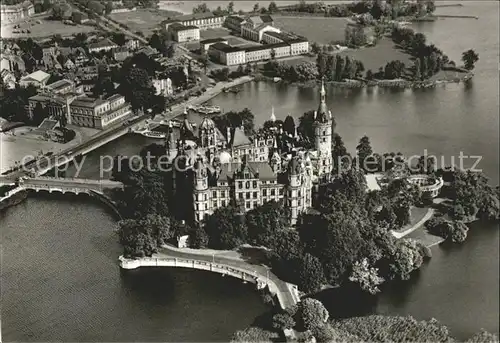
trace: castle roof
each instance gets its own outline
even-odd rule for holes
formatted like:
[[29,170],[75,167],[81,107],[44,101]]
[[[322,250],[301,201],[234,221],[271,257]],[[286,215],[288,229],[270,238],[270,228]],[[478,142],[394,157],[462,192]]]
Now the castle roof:
[[238,147],[248,145],[252,144],[251,143],[249,139],[241,128],[237,127],[235,129],[231,139],[230,145],[234,147]]
[[326,123],[330,121],[331,119],[331,115],[326,104],[326,93],[324,85],[324,80],[322,79],[320,94],[321,98],[318,108],[315,115],[315,120],[318,122],[322,123]]

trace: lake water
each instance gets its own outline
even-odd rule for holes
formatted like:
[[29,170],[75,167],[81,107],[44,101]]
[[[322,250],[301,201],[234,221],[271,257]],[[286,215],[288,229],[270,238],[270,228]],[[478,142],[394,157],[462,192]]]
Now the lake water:
[[[117,241],[114,218],[102,206],[82,197],[43,197],[37,196],[0,214],[1,246],[2,337],[6,341],[188,341],[228,340],[234,331],[247,326],[266,309],[251,285],[243,285],[240,281],[208,273],[171,269],[151,269],[121,272],[116,264],[120,249]],[[479,165],[496,185],[499,169],[498,64],[498,2],[466,2],[464,8],[439,9],[442,13],[478,15],[480,20],[450,19],[422,24],[416,27],[457,62],[463,50],[474,48],[480,56],[471,86],[449,85],[432,90],[399,92],[370,90],[343,91],[328,89],[328,104],[337,121],[337,129],[352,152],[361,135],[368,134],[376,151],[400,151],[408,155],[430,153],[445,157],[445,163],[460,154],[483,156]],[[465,338],[482,328],[498,333],[499,287],[499,226],[474,224],[465,243],[459,246],[438,246],[433,248],[433,258],[410,281],[392,284],[364,310],[353,304],[354,313],[410,314],[419,319],[436,318],[449,327],[456,337]],[[222,94],[212,101],[226,110],[250,108],[256,116],[257,126],[268,119],[273,105],[278,118],[283,119],[289,113],[297,118],[305,111],[316,108],[318,100],[317,89],[306,89],[266,83],[250,83],[238,94]],[[88,155],[81,177],[98,177],[99,155],[134,154],[152,140],[130,134]],[[332,310],[339,298],[328,292],[323,299]]]

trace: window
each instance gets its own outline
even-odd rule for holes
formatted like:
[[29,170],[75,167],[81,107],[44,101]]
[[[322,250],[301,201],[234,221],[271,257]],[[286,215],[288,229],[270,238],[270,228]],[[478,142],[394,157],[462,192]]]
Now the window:
[[[250,188],[250,183],[248,180],[245,184],[245,186],[247,189]],[[245,179],[248,175],[249,174],[245,174]]]
[[243,183],[244,182],[240,181],[238,183],[238,188],[243,188]]
[[212,207],[215,208],[217,208],[217,201],[213,201]]
[[283,195],[284,191],[283,188],[280,188],[279,191],[279,195]]
[[226,206],[226,201],[224,200],[221,201],[221,206],[224,207]]
[[257,192],[253,192],[253,198],[256,199],[257,199]]
[[250,202],[246,202],[246,208],[249,209],[250,207]]
[[253,188],[257,188],[257,181],[253,181]]
[[220,191],[220,197],[223,198],[226,196],[225,193],[225,191]]
[[207,194],[204,194],[203,198],[205,202],[206,200],[207,202]]
[[262,192],[262,194],[264,197],[267,196],[267,189],[263,189]]
[[217,191],[213,191],[212,196],[213,198],[217,198]]
[[239,193],[239,194],[238,198],[241,199],[243,199],[243,193]]
[[271,190],[271,196],[275,196],[276,193],[274,188],[272,189]]
[[250,192],[247,192],[245,193],[246,199],[250,199]]

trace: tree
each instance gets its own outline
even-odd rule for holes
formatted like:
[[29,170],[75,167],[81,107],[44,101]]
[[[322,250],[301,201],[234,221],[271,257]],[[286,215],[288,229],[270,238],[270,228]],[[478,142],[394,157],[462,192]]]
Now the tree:
[[272,335],[271,332],[262,329],[257,327],[251,327],[244,330],[238,331],[232,336],[231,342],[243,342],[247,343],[252,342],[267,343],[267,342],[271,343],[271,339]]
[[209,242],[209,237],[205,230],[202,226],[198,225],[193,229],[189,231],[188,230],[189,238],[189,242],[191,247],[193,248],[200,249],[205,248],[208,246]]
[[229,2],[229,3],[227,7],[227,11],[230,15],[231,14],[234,12],[234,2],[233,1]]
[[315,299],[310,298],[306,298],[299,303],[297,313],[305,330],[309,330],[313,332],[317,329],[325,325],[329,317],[328,311],[320,301]]
[[283,128],[284,132],[290,135],[294,136],[295,134],[295,124],[294,120],[292,116],[288,115],[285,119],[283,124]]
[[373,155],[373,151],[369,139],[366,135],[361,138],[357,147],[356,146],[357,154],[357,162],[358,166],[362,168],[364,170],[371,170],[371,166],[372,167],[368,158]]
[[192,12],[195,13],[205,13],[210,11],[206,3],[203,3],[193,8]]
[[273,1],[271,1],[268,7],[268,11],[269,13],[273,13],[278,11],[278,8],[275,2]]
[[309,293],[315,292],[320,290],[325,283],[325,277],[324,273],[323,268],[320,261],[317,257],[307,253],[301,258],[299,269],[299,289],[304,292]]
[[311,45],[311,52],[314,54],[319,54],[321,50],[321,49],[318,43],[317,42],[313,42]]
[[272,319],[273,327],[274,328],[278,330],[292,329],[296,325],[295,321],[291,315],[287,312],[284,312],[280,313],[276,313],[273,317]]
[[488,332],[484,330],[480,331],[482,332],[477,333],[469,339],[466,343],[491,343],[493,342],[498,343],[499,339],[497,335]]
[[272,50],[271,48],[270,55],[272,60],[274,60],[276,56],[276,52],[274,48]]
[[239,215],[239,209],[232,206],[219,208],[211,215],[206,219],[205,230],[209,237],[209,247],[217,249],[232,249],[248,242],[248,231],[246,226],[242,224]]
[[421,70],[421,66],[420,59],[415,59],[413,67],[413,76],[414,80],[422,80],[423,78],[423,76]]
[[475,66],[475,64],[479,59],[479,55],[472,49],[470,49],[462,53],[462,60],[464,64],[465,69],[469,70],[473,70]]
[[105,4],[105,13],[108,15],[112,12],[113,8],[113,3],[111,1],[107,1]]
[[378,275],[378,269],[370,266],[367,258],[365,258],[361,261],[359,261],[354,264],[349,281],[359,284],[360,288],[365,291],[373,295],[381,291],[378,286],[384,282],[384,279]]
[[125,257],[137,257],[150,256],[158,251],[158,248],[165,243],[171,237],[170,224],[170,218],[151,214],[139,220],[129,219],[124,220],[119,223],[119,227],[120,243],[123,245]]
[[396,242],[395,249],[390,257],[389,270],[389,277],[392,279],[396,278],[404,280],[409,280],[411,272],[419,268],[423,262],[423,258],[420,247],[417,245],[416,241],[409,239],[401,239]]
[[256,3],[253,8],[253,12],[258,12],[259,8],[259,4],[257,3]]
[[327,69],[327,57],[325,54],[321,53],[319,53],[317,57],[316,63],[319,75],[323,75],[326,73]]
[[332,154],[332,159],[334,168],[333,169],[333,173],[338,174],[338,175],[344,171],[350,168],[351,166],[352,159],[345,146],[341,136],[335,133],[334,136]]
[[163,49],[163,43],[160,37],[157,33],[155,33],[150,37],[149,41],[149,45],[153,48],[157,49],[158,51],[162,51]]
[[271,201],[253,209],[246,214],[246,222],[248,226],[248,231],[250,239],[256,244],[271,248],[275,247],[282,238],[278,233],[282,232],[289,227],[289,216],[287,216],[286,208],[280,203],[273,201]]

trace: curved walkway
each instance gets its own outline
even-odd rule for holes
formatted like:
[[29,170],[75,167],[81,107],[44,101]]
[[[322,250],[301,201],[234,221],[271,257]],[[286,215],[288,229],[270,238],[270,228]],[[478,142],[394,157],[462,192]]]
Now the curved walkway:
[[425,215],[416,223],[414,225],[402,232],[397,232],[393,230],[391,230],[392,235],[396,238],[398,239],[402,238],[416,230],[420,228],[425,222],[433,217],[435,211],[433,208],[429,208]]
[[[271,272],[267,266],[252,264],[246,261],[240,256],[223,256],[213,253],[212,250],[197,250],[196,253],[190,252],[186,252],[181,249],[165,246],[161,250],[158,254],[154,254],[151,258],[140,258],[133,260],[120,257],[120,266],[125,269],[130,269],[145,266],[160,266],[185,267],[220,272],[224,267],[231,271],[245,272],[247,276],[255,276],[255,281],[268,286],[270,292],[276,295],[282,308],[287,308],[296,304],[300,301],[296,286],[283,281]],[[189,265],[190,261],[194,264]]]

